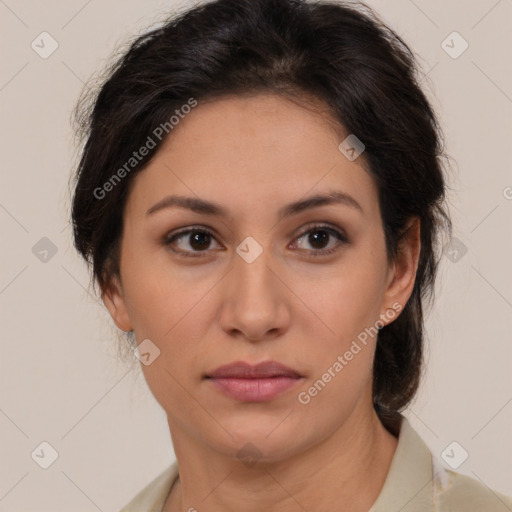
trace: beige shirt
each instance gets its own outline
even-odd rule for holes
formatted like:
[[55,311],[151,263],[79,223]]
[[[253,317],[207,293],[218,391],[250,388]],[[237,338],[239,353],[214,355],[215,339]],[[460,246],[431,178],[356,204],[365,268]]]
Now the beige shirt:
[[[480,481],[450,470],[445,469],[405,418],[402,416],[397,448],[393,457],[385,482],[377,499],[368,512],[512,512],[512,498],[490,489]],[[178,475],[178,466],[176,461],[142,490],[119,512],[161,512],[171,488]]]

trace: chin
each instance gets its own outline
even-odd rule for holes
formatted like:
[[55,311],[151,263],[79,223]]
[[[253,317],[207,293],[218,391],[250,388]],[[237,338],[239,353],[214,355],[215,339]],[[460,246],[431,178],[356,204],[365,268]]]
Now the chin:
[[281,418],[275,417],[257,420],[253,416],[252,420],[239,418],[234,422],[219,421],[231,435],[226,434],[212,439],[210,430],[207,442],[215,451],[229,457],[235,457],[242,461],[246,458],[272,463],[284,460],[314,444],[313,436],[308,436],[300,431],[297,426],[287,422],[290,418],[283,421],[289,413],[284,413]]

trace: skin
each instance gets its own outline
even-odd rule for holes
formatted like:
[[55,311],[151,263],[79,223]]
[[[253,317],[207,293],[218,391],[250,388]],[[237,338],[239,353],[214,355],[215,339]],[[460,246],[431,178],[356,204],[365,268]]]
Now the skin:
[[[395,304],[405,305],[413,289],[420,247],[418,222],[413,219],[397,260],[388,262],[376,184],[363,165],[363,157],[350,162],[337,147],[346,135],[324,112],[280,96],[264,93],[251,96],[225,97],[198,104],[173,131],[146,169],[136,175],[126,204],[120,258],[120,278],[113,276],[102,297],[117,326],[125,332],[133,329],[138,343],[149,338],[161,352],[151,365],[141,365],[148,386],[165,411],[181,475],[166,500],[164,511],[278,511],[339,509],[340,502],[350,511],[368,511],[382,489],[398,440],[383,427],[372,407],[372,366],[375,337],[305,406],[297,400],[298,393],[311,387],[351,345],[356,336],[380,319],[385,324],[395,320],[383,315]],[[203,376],[222,365],[240,360],[255,363],[274,359],[298,371],[303,377],[296,386],[268,402],[240,402],[221,393]],[[352,195],[363,211],[340,203],[310,209],[278,221],[276,212],[285,204],[333,189]],[[198,197],[218,203],[230,211],[225,219],[174,207],[145,213],[169,193]],[[213,233],[200,252],[189,233],[170,246],[163,243],[165,236],[190,226],[207,228]],[[342,244],[334,235],[315,245],[307,233],[317,223],[339,230],[349,241]],[[264,251],[249,264],[235,250],[248,235],[254,238]],[[250,441],[261,453],[251,468],[237,457],[237,452]],[[334,248],[332,254],[315,256],[313,252]],[[199,257],[180,256],[180,250]]]

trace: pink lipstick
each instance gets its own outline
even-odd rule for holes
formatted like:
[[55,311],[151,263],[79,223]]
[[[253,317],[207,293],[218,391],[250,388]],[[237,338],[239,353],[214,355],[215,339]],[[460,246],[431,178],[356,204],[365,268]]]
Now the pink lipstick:
[[239,361],[218,368],[205,377],[220,391],[227,395],[240,401],[253,402],[263,402],[271,400],[297,384],[303,378],[300,374],[292,369],[275,361],[268,361],[253,365]]

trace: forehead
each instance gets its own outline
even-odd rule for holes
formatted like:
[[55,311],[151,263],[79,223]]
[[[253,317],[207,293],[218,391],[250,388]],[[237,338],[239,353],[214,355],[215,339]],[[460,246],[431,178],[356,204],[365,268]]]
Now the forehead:
[[265,158],[267,155],[273,159],[280,155],[289,159],[300,149],[300,156],[313,155],[317,157],[325,146],[335,144],[344,137],[342,127],[332,119],[323,103],[312,98],[294,99],[280,95],[267,93],[238,96],[234,95],[210,99],[199,103],[179,124],[164,143],[162,150],[176,152],[188,149],[208,149],[208,154],[195,154],[196,159],[218,156],[225,159],[229,155],[234,159]]
[[228,203],[244,213],[268,210],[269,204],[279,208],[282,204],[330,190],[340,190],[355,197],[365,211],[371,213],[377,198],[376,186],[372,177],[365,169],[361,157],[353,161],[348,160],[337,147],[346,135],[341,126],[335,123],[322,105],[303,104],[275,94],[258,94],[250,96],[232,96],[201,102],[175,126],[147,168],[135,177],[132,202],[137,200],[141,208],[160,199],[166,194],[176,193],[211,199],[221,203]]

